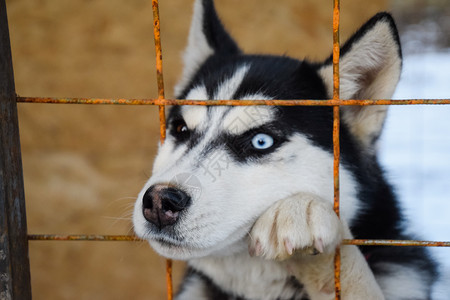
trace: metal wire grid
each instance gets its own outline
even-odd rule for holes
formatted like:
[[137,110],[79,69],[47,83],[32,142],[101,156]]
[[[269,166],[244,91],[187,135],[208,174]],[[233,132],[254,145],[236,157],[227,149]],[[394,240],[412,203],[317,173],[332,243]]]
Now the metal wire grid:
[[[222,106],[226,105],[241,106],[264,105],[293,106],[301,105],[306,106],[333,106],[333,135],[334,169],[333,173],[334,183],[334,210],[339,217],[339,164],[340,156],[339,133],[340,118],[339,111],[342,105],[397,105],[450,104],[450,99],[419,99],[397,100],[388,99],[376,100],[341,100],[339,93],[339,66],[340,46],[339,35],[340,13],[340,0],[333,0],[333,98],[328,100],[210,100],[206,101],[169,99],[165,99],[163,75],[163,64],[161,44],[159,8],[158,0],[152,0],[153,18],[154,22],[153,26],[155,43],[158,99],[112,99],[76,98],[16,97],[16,101],[22,103],[47,103],[70,104],[106,104],[129,105],[159,105],[160,133],[160,142],[164,143],[166,130],[165,111],[165,105],[197,105]],[[29,241],[40,240],[55,241],[143,241],[135,236],[119,235],[56,235],[39,234],[26,236]],[[384,240],[354,239],[343,241],[342,245],[387,246],[401,246],[450,247],[450,242],[421,241],[409,240]],[[340,272],[340,252],[338,248],[335,257],[335,299],[341,299]],[[167,298],[173,300],[172,269],[172,260],[166,260]]]

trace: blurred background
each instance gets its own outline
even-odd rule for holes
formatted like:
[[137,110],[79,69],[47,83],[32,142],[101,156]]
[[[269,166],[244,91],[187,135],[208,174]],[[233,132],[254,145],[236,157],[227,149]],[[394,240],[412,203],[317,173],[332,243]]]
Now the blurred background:
[[[159,137],[157,108],[149,107],[36,104],[19,104],[19,116],[29,233],[74,234],[132,234],[131,213],[135,197],[149,176]],[[151,0],[6,0],[7,5],[17,94],[24,96],[122,98],[157,98]],[[165,299],[165,261],[156,255],[146,243],[112,242],[43,242],[31,241],[30,254],[33,299]],[[450,160],[447,155],[450,151],[450,107],[391,107],[381,149],[381,159],[402,200],[407,213],[414,221],[412,228],[429,240],[450,240]],[[341,42],[377,11],[386,10],[393,12],[399,26],[405,57],[403,77],[395,98],[450,98],[450,2],[446,0],[343,0],[341,4]],[[218,12],[224,23],[245,52],[285,54],[298,58],[323,60],[331,53],[332,37],[332,6],[330,0],[245,0],[216,0]],[[192,10],[192,1],[171,0],[160,3],[166,97],[173,98],[172,88],[181,74],[181,52],[185,46]],[[450,248],[433,252],[442,263],[444,274],[450,269]],[[178,283],[183,270],[183,263],[175,263],[174,279]],[[435,295],[447,300],[448,294],[438,288]],[[444,277],[442,286],[449,285],[450,277]]]

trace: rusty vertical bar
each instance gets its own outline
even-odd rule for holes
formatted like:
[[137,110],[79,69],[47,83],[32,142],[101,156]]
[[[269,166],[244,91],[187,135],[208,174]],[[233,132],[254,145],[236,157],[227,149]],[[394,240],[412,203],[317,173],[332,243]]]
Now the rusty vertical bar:
[[[334,180],[334,209],[339,218],[340,214],[340,199],[339,195],[340,189],[339,171],[340,153],[340,138],[339,140],[340,132],[339,133],[340,125],[340,112],[339,105],[333,106],[333,141],[334,163],[334,170],[333,174]],[[339,34],[340,12],[340,0],[334,0],[333,17],[333,100],[340,101],[339,63],[340,49]],[[340,272],[341,260],[340,249],[339,246],[336,250],[334,263],[335,279],[335,299],[338,300],[341,298],[341,291]]]
[[[154,23],[153,24],[155,45],[156,63],[157,80],[158,92],[158,99],[161,100],[165,99],[164,91],[164,87],[162,59],[162,51],[160,35],[160,24],[159,9],[158,0],[152,0],[153,18]],[[160,140],[162,144],[165,139],[166,124],[165,123],[165,105],[159,105],[160,129]]]
[[9,33],[5,0],[0,0],[0,300],[18,299],[23,300],[31,299],[31,287],[25,206],[23,179],[16,99]]
[[[156,65],[157,78],[158,92],[158,100],[165,100],[164,86],[163,73],[162,51],[160,33],[160,26],[159,7],[158,0],[152,0],[153,20],[154,37],[155,43]],[[173,300],[173,292],[172,269],[172,260],[167,258],[166,263],[166,272],[167,294],[167,300]],[[162,145],[165,141],[166,133],[165,106],[166,105],[159,105],[160,132],[160,141]]]

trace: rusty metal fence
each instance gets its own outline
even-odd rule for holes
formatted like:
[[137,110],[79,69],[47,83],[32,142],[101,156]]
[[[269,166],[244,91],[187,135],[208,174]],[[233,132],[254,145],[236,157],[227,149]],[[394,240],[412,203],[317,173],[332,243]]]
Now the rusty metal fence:
[[[28,256],[28,241],[40,240],[91,241],[140,241],[134,236],[106,235],[28,235],[27,231],[21,155],[18,127],[17,103],[97,104],[140,105],[159,105],[160,129],[160,141],[164,143],[166,130],[165,105],[209,105],[222,106],[226,105],[241,106],[264,105],[294,106],[298,105],[311,106],[333,106],[334,181],[334,210],[339,217],[339,171],[340,149],[339,140],[340,106],[347,105],[419,105],[450,104],[450,99],[367,100],[341,100],[339,92],[339,54],[340,48],[339,35],[340,13],[340,0],[333,0],[333,98],[328,100],[210,100],[206,101],[165,99],[162,63],[162,57],[158,0],[152,0],[158,94],[157,99],[108,99],[21,97],[16,95],[15,89],[5,0],[1,0],[0,6],[0,142],[0,246],[0,299],[31,299],[30,266]],[[343,245],[384,246],[419,246],[450,247],[450,242],[442,242],[403,240],[384,240],[354,239],[343,241]],[[335,258],[335,299],[341,299],[340,272],[340,252],[338,248]],[[172,260],[166,260],[167,298],[173,299],[172,276]]]

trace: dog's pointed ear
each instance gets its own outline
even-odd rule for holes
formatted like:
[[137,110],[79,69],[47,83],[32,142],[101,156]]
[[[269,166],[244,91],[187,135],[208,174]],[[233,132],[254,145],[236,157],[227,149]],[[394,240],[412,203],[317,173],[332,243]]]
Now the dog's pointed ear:
[[[401,47],[397,30],[393,19],[389,13],[378,13],[365,24],[345,43],[340,52],[340,99],[388,99],[392,97],[400,76],[402,63]],[[343,122],[347,124],[352,134],[360,141],[362,145],[370,150],[375,149],[375,145],[383,126],[387,111],[387,106],[374,105],[374,106],[341,106]],[[332,58],[329,57],[319,71],[325,83],[329,96],[331,97],[333,87],[332,70]]]
[[188,43],[183,56],[184,68],[182,78],[175,88],[175,93],[178,98],[181,94],[200,66],[212,55],[235,55],[240,53],[240,50],[235,42],[227,32],[221,22],[216,12],[213,0],[196,0],[194,4],[194,11],[188,39]]

